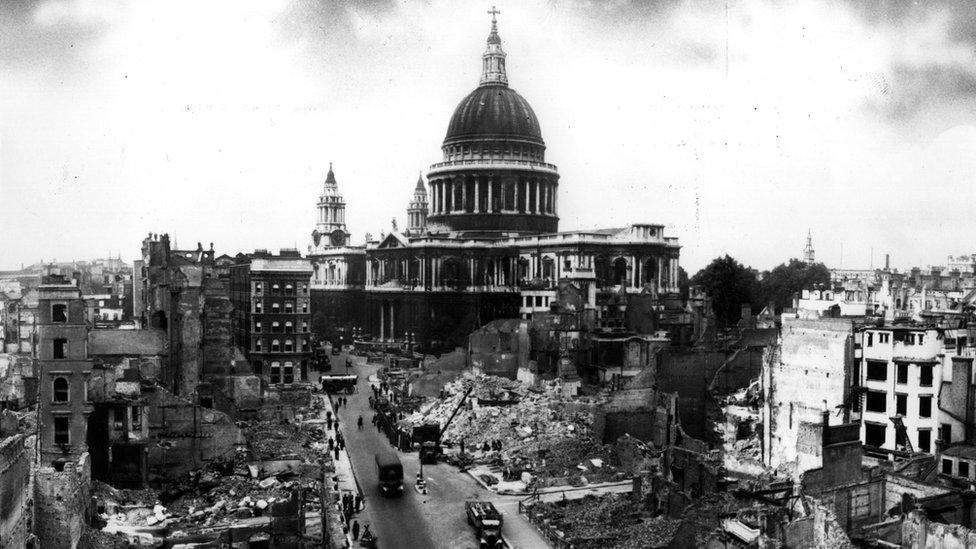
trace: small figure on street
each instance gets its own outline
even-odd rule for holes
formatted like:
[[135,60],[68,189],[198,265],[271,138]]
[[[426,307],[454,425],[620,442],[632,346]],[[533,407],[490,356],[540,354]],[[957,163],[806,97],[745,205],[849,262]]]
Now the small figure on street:
[[355,497],[354,506],[355,511],[358,512],[362,510],[363,498],[361,494],[357,494]]
[[352,532],[353,540],[358,540],[359,535],[360,531],[360,527],[358,520],[353,522],[352,528]]
[[357,425],[358,429],[358,430],[362,430],[363,428],[364,421],[362,416],[359,416]]
[[463,438],[460,441],[460,454],[464,454],[465,450],[465,442]]
[[327,442],[329,451],[331,452],[333,450],[335,443],[334,439],[331,437],[330,436]]
[[335,460],[338,460],[339,458],[339,453],[340,451],[338,446],[339,445],[335,446],[333,450],[334,452],[334,456]]

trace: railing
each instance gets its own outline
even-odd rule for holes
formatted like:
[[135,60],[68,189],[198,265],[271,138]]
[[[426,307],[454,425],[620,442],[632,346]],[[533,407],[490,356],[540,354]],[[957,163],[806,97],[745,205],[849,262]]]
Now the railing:
[[553,171],[558,171],[556,165],[548,163],[528,160],[508,159],[467,159],[463,160],[455,160],[439,162],[431,165],[430,169],[435,170],[440,168],[458,166],[476,166],[480,165],[497,166],[513,165],[524,166],[547,169]]

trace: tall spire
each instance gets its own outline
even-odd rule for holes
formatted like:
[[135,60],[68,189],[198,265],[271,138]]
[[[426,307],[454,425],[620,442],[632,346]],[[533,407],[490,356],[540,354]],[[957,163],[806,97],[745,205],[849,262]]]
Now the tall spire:
[[808,228],[808,233],[807,242],[806,246],[804,250],[804,259],[806,263],[811,264],[815,263],[815,252],[812,243],[812,233]]
[[332,162],[330,162],[329,168],[325,182],[325,186],[337,186],[337,182],[334,174],[332,166]]
[[507,85],[508,83],[505,67],[505,59],[506,55],[502,49],[500,36],[498,35],[496,15],[502,13],[493,6],[488,12],[492,17],[492,23],[490,32],[487,41],[487,47],[483,57],[483,72],[480,81],[480,85]]
[[425,189],[422,173],[421,171],[418,175],[418,178],[417,183],[415,189],[417,191],[425,191],[426,193],[426,187]]

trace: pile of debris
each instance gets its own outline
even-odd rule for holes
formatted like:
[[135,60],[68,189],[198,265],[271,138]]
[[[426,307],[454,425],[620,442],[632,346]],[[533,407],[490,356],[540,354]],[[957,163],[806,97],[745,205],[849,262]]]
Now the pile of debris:
[[588,495],[580,499],[534,503],[529,509],[529,518],[542,529],[548,531],[573,547],[584,549],[597,548],[630,549],[660,547],[668,547],[682,521],[660,517],[644,517],[629,494],[610,493],[598,496]]
[[416,426],[433,423],[443,426],[460,403],[468,388],[473,388],[457,415],[443,434],[443,441],[453,445],[460,445],[462,441],[467,452],[476,453],[479,461],[530,462],[537,475],[554,476],[579,475],[589,468],[599,469],[614,462],[611,447],[604,447],[594,439],[592,429],[593,415],[584,408],[564,400],[557,386],[548,386],[541,389],[530,389],[523,383],[504,378],[477,374],[467,374],[444,387],[445,398],[437,399],[402,420],[401,426],[408,430]]
[[162,539],[178,538],[187,533],[217,528],[244,520],[266,521],[283,513],[297,518],[296,503],[300,492],[319,494],[321,487],[322,469],[325,432],[315,420],[298,423],[265,420],[238,423],[246,435],[247,448],[240,448],[236,455],[213,461],[167,484],[160,490],[132,490],[118,489],[97,481],[93,485],[93,495],[99,503],[98,516],[104,525],[102,533],[123,535],[131,544],[152,544]]

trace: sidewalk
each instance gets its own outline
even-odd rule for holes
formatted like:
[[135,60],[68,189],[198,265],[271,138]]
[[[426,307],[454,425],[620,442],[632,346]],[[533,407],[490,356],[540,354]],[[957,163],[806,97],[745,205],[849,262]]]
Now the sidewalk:
[[[337,515],[342,516],[342,498],[345,494],[362,495],[358,482],[347,451],[341,449],[337,460],[334,453],[329,453],[335,470],[332,487],[336,497],[336,501],[333,506]],[[332,411],[334,419],[336,410],[328,394],[313,394],[313,398],[322,399],[324,406],[322,413],[322,419],[324,419],[326,410]],[[330,431],[324,423],[323,429],[327,437],[336,438],[336,424]],[[346,533],[347,547],[353,547],[351,533]],[[345,418],[340,418],[340,424],[345,425]],[[352,514],[355,519],[359,512]]]

